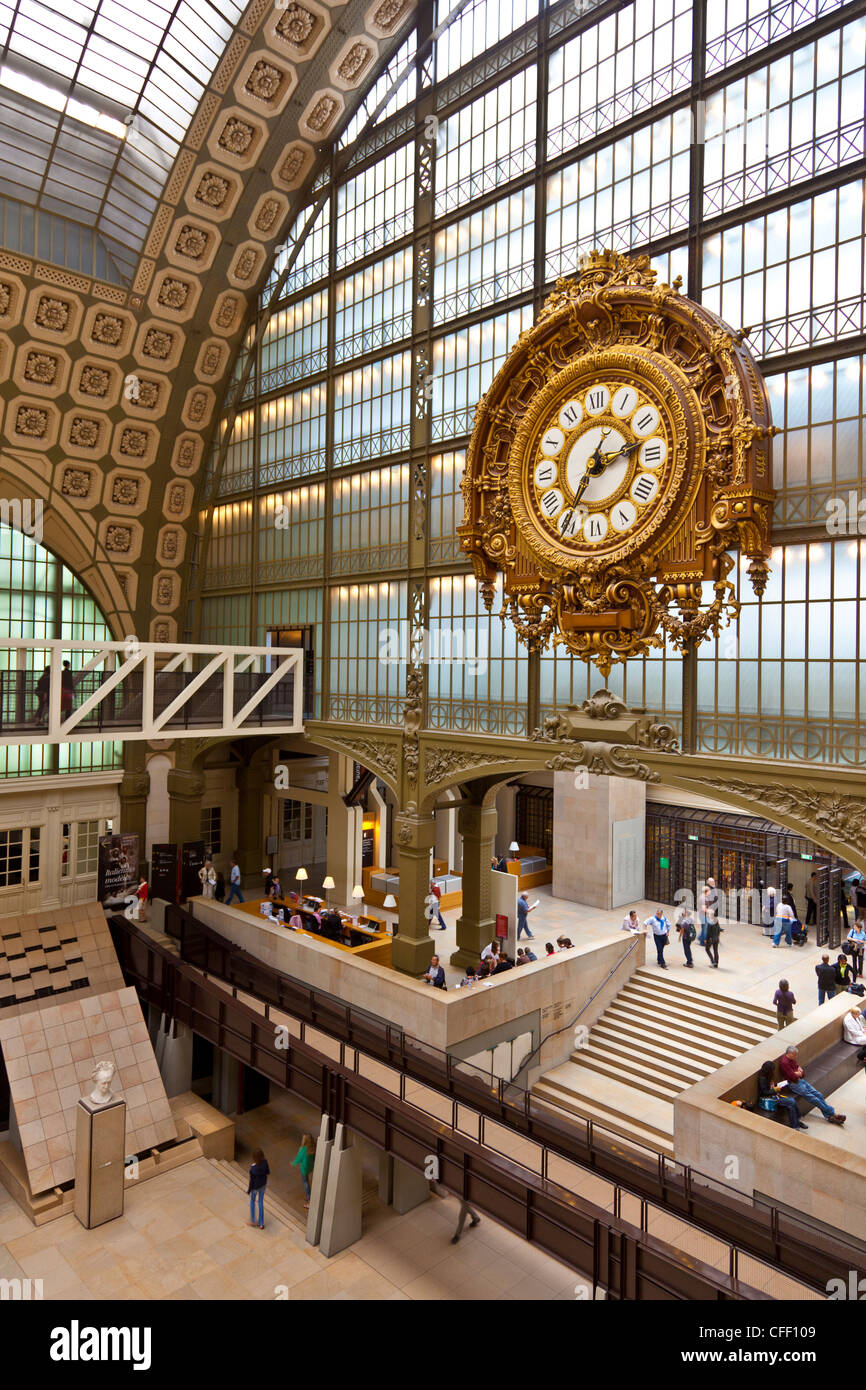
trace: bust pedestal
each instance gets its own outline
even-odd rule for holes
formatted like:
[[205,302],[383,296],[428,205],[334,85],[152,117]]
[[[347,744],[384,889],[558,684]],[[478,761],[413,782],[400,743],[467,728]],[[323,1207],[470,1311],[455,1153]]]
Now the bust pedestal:
[[82,1098],[78,1104],[76,1115],[76,1148],[74,1210],[78,1221],[89,1230],[124,1214],[124,1179],[126,1102],[118,1097],[104,1105],[96,1105],[88,1098]]

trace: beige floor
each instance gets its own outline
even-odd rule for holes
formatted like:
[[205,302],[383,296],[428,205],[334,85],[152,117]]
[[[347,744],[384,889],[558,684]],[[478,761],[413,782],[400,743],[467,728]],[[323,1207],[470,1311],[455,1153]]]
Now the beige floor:
[[[303,1234],[267,1218],[264,1231],[249,1227],[245,1195],[204,1158],[140,1185],[128,1184],[124,1216],[89,1232],[71,1214],[37,1229],[0,1187],[0,1278],[41,1279],[43,1299],[204,1300],[475,1300],[542,1301],[574,1299],[580,1276],[485,1217],[476,1229],[466,1227],[458,1246],[451,1245],[459,1208],[456,1199],[433,1197],[414,1211],[400,1217],[368,1194],[364,1202],[364,1237],[350,1249],[329,1260],[306,1242]],[[289,1123],[294,1098],[286,1097],[284,1104],[252,1112],[239,1123],[246,1140],[239,1145],[239,1162],[253,1139],[264,1144],[273,1170],[272,1187],[278,1196],[288,1195],[302,1216],[302,1198],[296,1172],[289,1169],[305,1117]],[[283,1123],[283,1142],[279,1142],[274,1129]]]
[[[695,967],[686,971],[682,948],[674,937],[665,953],[670,975],[723,995],[745,997],[770,1008],[780,978],[787,978],[798,1000],[797,1017],[818,1007],[815,967],[823,953],[810,943],[802,948],[781,945],[775,950],[770,939],[763,936],[759,926],[723,921],[719,968],[713,968],[705,951],[695,943],[692,948]],[[618,930],[631,907],[635,907],[642,922],[654,912],[658,903],[643,899],[608,912],[553,896],[550,885],[530,891],[530,901],[539,900],[539,906],[528,918],[535,940],[532,947],[539,959],[543,958],[545,941],[555,942],[558,935],[566,935],[577,945],[584,945]],[[443,912],[448,927],[431,933],[437,951],[442,956],[449,984],[457,981],[464,972],[447,964],[450,956],[456,949],[456,924],[459,908]],[[655,951],[650,943],[647,955],[647,965],[655,967]],[[666,915],[673,921],[677,909],[665,904]],[[830,954],[835,961],[838,950]]]

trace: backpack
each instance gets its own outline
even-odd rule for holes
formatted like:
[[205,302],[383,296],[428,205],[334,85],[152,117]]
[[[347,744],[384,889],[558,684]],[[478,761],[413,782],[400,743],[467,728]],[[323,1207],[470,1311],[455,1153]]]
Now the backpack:
[[696,930],[693,924],[690,923],[686,930],[686,939],[689,945],[690,944],[695,941],[697,934]]

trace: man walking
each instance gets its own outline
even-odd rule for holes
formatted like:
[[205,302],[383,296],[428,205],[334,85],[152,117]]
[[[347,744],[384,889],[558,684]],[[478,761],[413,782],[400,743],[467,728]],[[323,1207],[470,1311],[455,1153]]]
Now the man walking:
[[234,896],[243,904],[244,900],[241,890],[241,875],[239,866],[236,860],[232,859],[230,871],[230,884],[229,891],[225,900],[225,905],[230,905]]
[[712,967],[717,969],[719,965],[719,943],[721,927],[717,915],[714,911],[708,919],[707,932],[705,944],[705,949]]
[[827,999],[835,998],[836,988],[836,973],[835,968],[830,962],[829,954],[825,953],[822,957],[822,962],[814,968],[818,981],[818,1001],[821,1006]]
[[657,964],[664,969],[668,968],[664,959],[664,951],[669,941],[670,924],[664,913],[663,907],[659,906],[654,916],[646,920],[644,924],[645,928],[652,931],[657,953]]
[[798,1050],[796,1046],[787,1047],[785,1054],[777,1061],[783,1078],[787,1083],[788,1093],[802,1097],[818,1107],[828,1122],[837,1125],[843,1125],[847,1117],[843,1114],[838,1114],[821,1093],[805,1081],[803,1068],[798,1064]]
[[718,899],[718,895],[714,878],[710,877],[707,880],[704,888],[699,896],[698,903],[700,930],[698,945],[706,946],[708,928],[711,921],[715,918]]
[[474,1210],[466,1200],[461,1200],[457,1227],[455,1233],[451,1239],[451,1243],[456,1245],[459,1241],[468,1215],[470,1218],[470,1228],[477,1226],[480,1222],[481,1218]]
[[538,902],[530,905],[528,900],[528,896],[525,892],[521,892],[518,898],[517,907],[517,940],[520,940],[521,932],[525,932],[526,936],[530,940],[534,938],[528,927],[528,913],[534,910],[539,905]]

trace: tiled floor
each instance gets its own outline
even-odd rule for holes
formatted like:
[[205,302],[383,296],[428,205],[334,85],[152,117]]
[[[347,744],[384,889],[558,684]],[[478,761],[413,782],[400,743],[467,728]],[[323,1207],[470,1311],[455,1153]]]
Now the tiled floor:
[[[72,1214],[36,1229],[0,1187],[0,1277],[42,1279],[44,1299],[303,1300],[505,1300],[542,1301],[573,1299],[581,1277],[485,1217],[475,1230],[467,1226],[457,1247],[450,1244],[459,1211],[456,1199],[434,1197],[403,1217],[369,1197],[364,1204],[364,1237],[351,1248],[329,1260],[306,1243],[303,1234],[267,1218],[264,1232],[249,1226],[247,1200],[209,1161],[201,1159],[144,1183],[127,1185],[125,1215],[91,1232],[83,1229]],[[290,1131],[285,1115],[283,1144],[276,1141],[273,1113],[256,1133],[255,1117],[266,1107],[241,1121],[247,1140],[264,1143],[273,1172],[271,1184],[276,1195],[293,1194],[293,1205],[302,1213],[299,1181],[288,1165],[305,1120],[300,1114]]]

